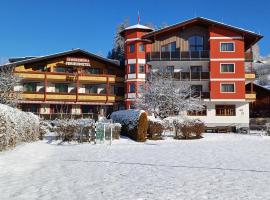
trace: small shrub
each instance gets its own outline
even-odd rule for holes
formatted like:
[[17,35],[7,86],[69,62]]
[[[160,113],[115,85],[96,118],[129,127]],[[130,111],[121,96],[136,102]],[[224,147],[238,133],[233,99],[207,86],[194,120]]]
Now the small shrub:
[[165,130],[163,121],[161,120],[156,119],[153,117],[148,117],[148,128],[147,132],[149,140],[150,139],[157,140],[162,139],[162,134],[164,131]]
[[269,137],[270,135],[270,123],[266,123],[266,133]]
[[110,139],[111,129],[112,127],[112,138],[114,139],[118,139],[120,138],[121,130],[121,124],[119,123],[111,123],[113,124],[108,124],[110,125],[106,126],[105,132],[106,138]]

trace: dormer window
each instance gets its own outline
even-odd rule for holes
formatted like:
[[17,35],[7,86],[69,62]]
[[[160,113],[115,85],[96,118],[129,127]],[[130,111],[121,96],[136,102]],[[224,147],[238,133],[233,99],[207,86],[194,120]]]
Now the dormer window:
[[194,36],[189,37],[188,41],[189,43],[189,50],[192,51],[203,51],[204,49],[204,44],[203,37],[201,36],[196,35]]

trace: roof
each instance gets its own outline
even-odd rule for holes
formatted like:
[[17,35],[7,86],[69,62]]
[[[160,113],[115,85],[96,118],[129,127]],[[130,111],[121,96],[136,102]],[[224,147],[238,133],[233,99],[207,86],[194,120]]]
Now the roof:
[[[253,83],[254,87],[257,87],[267,91],[268,92],[270,92],[270,84],[264,85],[264,86],[259,84],[257,80],[256,79]],[[251,83],[249,83],[247,84],[245,85],[249,87],[251,86]]]
[[143,29],[150,30],[154,30],[151,28],[140,24],[137,24],[130,26],[124,29],[125,30],[138,29]]
[[12,66],[28,64],[32,63],[49,59],[58,58],[56,57],[64,56],[76,53],[81,53],[94,58],[101,61],[110,63],[111,64],[118,66],[120,66],[120,64],[118,60],[114,60],[105,58],[95,54],[91,53],[90,52],[79,49],[73,49],[75,50],[71,50],[54,54],[43,56],[30,58],[28,59],[21,60],[14,62],[8,63],[1,66]]
[[122,34],[126,31],[129,30],[135,30],[136,29],[148,31],[148,32],[153,31],[153,29],[149,27],[139,24],[136,24],[125,28],[124,30],[119,33]]
[[263,36],[254,32],[245,29],[230,25],[220,22],[202,17],[195,17],[173,25],[160,29],[153,31],[144,35],[143,38],[150,38],[153,36],[168,32],[173,30],[178,29],[185,26],[194,24],[198,23],[208,25],[214,25],[224,27],[233,31],[237,32],[241,34],[245,34],[245,37],[249,37],[249,41],[246,46],[246,48],[251,46],[258,42]]

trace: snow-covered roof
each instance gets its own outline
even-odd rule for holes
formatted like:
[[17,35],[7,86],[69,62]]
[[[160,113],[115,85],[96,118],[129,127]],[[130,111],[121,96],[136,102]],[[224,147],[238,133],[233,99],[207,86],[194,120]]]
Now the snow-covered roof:
[[27,59],[18,61],[5,64],[1,66],[0,67],[4,66],[15,65],[30,63],[40,61],[47,59],[55,58],[56,57],[68,55],[74,53],[81,53],[91,57],[93,57],[97,59],[101,60],[105,62],[108,62],[115,65],[120,66],[119,61],[106,58],[103,57],[89,52],[81,49],[74,49],[70,50],[54,54],[46,55],[44,56],[34,57]]
[[140,24],[136,24],[131,26],[130,26],[124,29],[125,30],[138,29],[152,30],[154,29],[151,28]]

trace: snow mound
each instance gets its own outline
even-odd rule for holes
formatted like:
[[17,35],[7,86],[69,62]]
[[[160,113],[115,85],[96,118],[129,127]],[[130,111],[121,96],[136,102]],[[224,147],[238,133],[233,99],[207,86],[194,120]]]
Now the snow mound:
[[6,148],[14,146],[18,143],[21,142],[29,142],[37,140],[39,136],[39,118],[35,115],[34,114],[21,111],[15,108],[12,108],[6,105],[0,104],[0,150],[6,149]]

